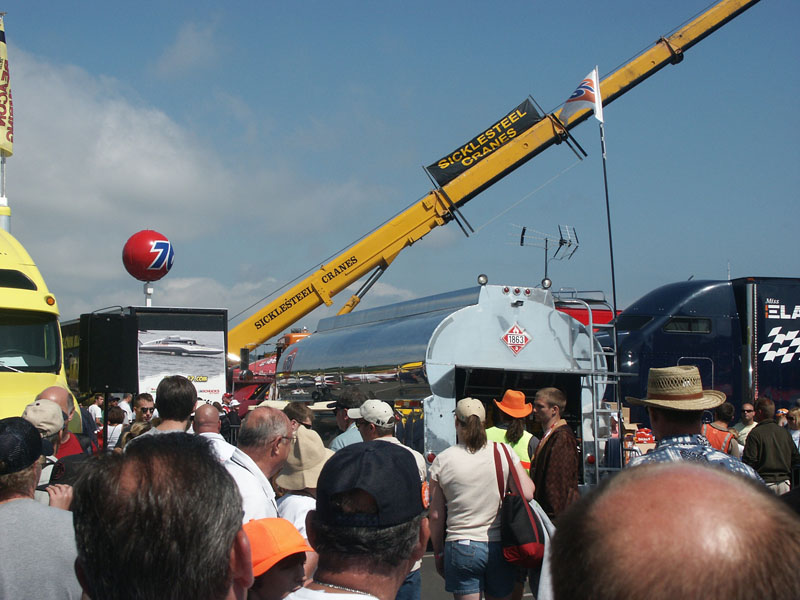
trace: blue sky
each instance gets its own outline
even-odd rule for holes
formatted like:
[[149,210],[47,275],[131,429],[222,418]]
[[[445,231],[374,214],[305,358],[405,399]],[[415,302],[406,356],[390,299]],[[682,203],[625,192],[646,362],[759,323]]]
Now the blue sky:
[[[26,245],[56,296],[65,320],[105,306],[142,304],[141,285],[122,268],[121,250],[128,237],[142,228],[157,229],[173,242],[176,255],[172,272],[156,285],[155,304],[228,308],[231,317],[339,251],[431,190],[422,168],[487,127],[530,94],[548,111],[555,110],[596,63],[604,76],[706,7],[705,1],[643,2],[403,2],[385,6],[362,2],[29,2],[10,0],[4,5],[15,112],[15,153],[6,166],[13,233]],[[619,306],[623,307],[654,287],[690,277],[722,279],[747,275],[796,276],[799,174],[798,111],[792,106],[800,93],[800,4],[791,0],[764,0],[689,51],[681,65],[668,67],[605,108],[606,132]],[[590,155],[580,164],[565,146],[553,147],[470,202],[463,213],[479,232],[467,240],[454,224],[440,229],[400,255],[363,304],[373,306],[471,286],[481,272],[492,282],[534,286],[543,277],[543,250],[513,244],[521,226],[555,235],[559,223],[574,226],[582,243],[571,260],[549,263],[554,287],[611,291],[598,126],[592,119],[572,131]],[[334,313],[347,298],[341,293],[333,308],[320,309],[299,322],[313,330],[319,317]]]

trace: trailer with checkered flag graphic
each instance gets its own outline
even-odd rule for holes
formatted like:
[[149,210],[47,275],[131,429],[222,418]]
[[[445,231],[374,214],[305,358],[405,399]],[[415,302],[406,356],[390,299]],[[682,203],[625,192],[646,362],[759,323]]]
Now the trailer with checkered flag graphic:
[[[737,420],[743,402],[752,402],[761,395],[771,398],[778,408],[789,408],[800,400],[800,278],[744,277],[725,281],[692,280],[669,284],[653,290],[629,306],[617,319],[620,364],[619,371],[629,374],[621,382],[622,396],[645,397],[649,368],[691,364],[700,368],[704,388],[721,390],[737,410]],[[633,421],[645,422],[646,415],[642,409],[633,407],[631,417]]]

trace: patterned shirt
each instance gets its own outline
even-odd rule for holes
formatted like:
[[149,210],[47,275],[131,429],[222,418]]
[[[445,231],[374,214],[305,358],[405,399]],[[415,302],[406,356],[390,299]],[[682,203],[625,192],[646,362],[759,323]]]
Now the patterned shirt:
[[633,467],[650,463],[657,463],[687,461],[705,463],[723,468],[763,483],[763,481],[756,471],[736,458],[713,448],[707,439],[699,434],[691,435],[673,436],[662,439],[650,453],[632,458],[627,467]]

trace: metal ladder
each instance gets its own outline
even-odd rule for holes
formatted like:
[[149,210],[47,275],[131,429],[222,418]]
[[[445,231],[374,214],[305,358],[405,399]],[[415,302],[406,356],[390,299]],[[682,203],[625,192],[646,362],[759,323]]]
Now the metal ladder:
[[[622,415],[619,380],[620,374],[617,368],[616,327],[614,318],[610,323],[595,323],[592,308],[601,308],[613,313],[613,309],[605,299],[588,299],[576,298],[560,298],[555,301],[559,305],[579,307],[586,310],[588,317],[588,329],[592,334],[592,342],[590,346],[591,369],[584,372],[592,392],[592,427],[593,461],[587,464],[587,457],[583,455],[585,482],[593,484],[597,484],[604,478],[620,470],[625,463],[622,427]],[[618,452],[611,456],[608,451],[613,446],[610,425],[610,420],[615,412],[620,426]],[[594,338],[595,329],[609,331],[610,347],[597,350]],[[603,390],[611,385],[617,408],[597,407],[604,395]],[[604,416],[609,420],[608,432],[601,435],[599,419]],[[598,360],[602,356],[606,360],[606,370],[599,367]]]

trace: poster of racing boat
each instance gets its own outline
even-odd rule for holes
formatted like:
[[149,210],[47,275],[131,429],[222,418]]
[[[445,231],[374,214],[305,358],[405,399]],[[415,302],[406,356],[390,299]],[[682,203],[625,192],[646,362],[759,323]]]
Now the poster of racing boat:
[[197,390],[198,397],[211,402],[220,400],[225,390],[226,358],[226,315],[209,314],[209,311],[198,311],[167,309],[147,309],[137,308],[139,381],[139,391],[155,395],[159,382],[166,376],[181,375],[192,381]]

